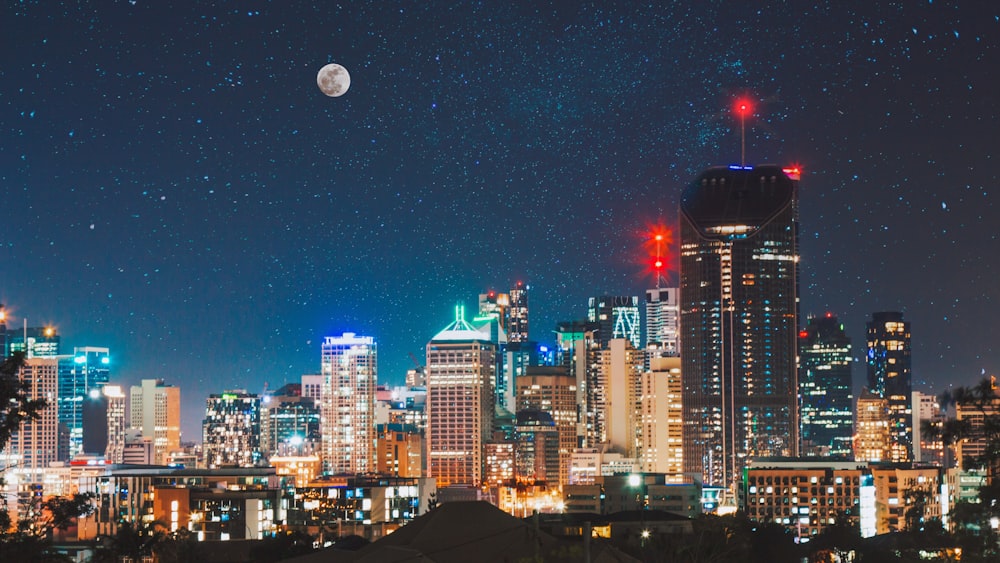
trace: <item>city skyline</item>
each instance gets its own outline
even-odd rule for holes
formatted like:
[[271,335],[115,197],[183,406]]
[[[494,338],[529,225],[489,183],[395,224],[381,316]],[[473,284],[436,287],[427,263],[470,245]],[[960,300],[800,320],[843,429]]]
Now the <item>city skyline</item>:
[[[707,166],[740,163],[740,125],[728,109],[740,94],[755,102],[746,120],[746,163],[801,164],[802,315],[836,313],[855,342],[863,342],[865,318],[874,311],[901,311],[913,325],[913,388],[935,392],[1000,371],[988,328],[1000,312],[992,290],[999,241],[991,225],[995,204],[999,78],[997,9],[988,5],[879,7],[860,2],[790,11],[786,5],[615,7],[556,2],[527,6],[361,3],[325,11],[309,4],[228,6],[139,2],[108,7],[11,5],[1,8],[10,28],[0,78],[0,125],[9,141],[0,152],[6,223],[0,246],[0,296],[15,326],[54,324],[65,339],[62,347],[101,346],[111,349],[113,382],[125,386],[160,377],[181,387],[185,419],[201,419],[204,397],[234,387],[256,393],[318,371],[321,339],[347,331],[374,336],[380,345],[380,382],[396,385],[459,300],[471,309],[478,293],[490,288],[504,292],[519,280],[531,285],[531,338],[550,341],[557,322],[583,318],[587,296],[644,294],[655,282],[643,274],[642,246],[650,224],[676,227],[679,192]],[[326,98],[314,84],[317,70],[332,61],[351,71],[351,88],[340,98]]]

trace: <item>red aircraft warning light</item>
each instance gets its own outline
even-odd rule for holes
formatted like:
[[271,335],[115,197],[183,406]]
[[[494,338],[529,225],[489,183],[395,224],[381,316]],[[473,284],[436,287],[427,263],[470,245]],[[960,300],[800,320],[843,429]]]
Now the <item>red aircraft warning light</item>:
[[753,112],[753,105],[751,100],[742,96],[736,100],[734,104],[734,112],[742,119],[752,114]]
[[801,170],[799,166],[795,165],[795,166],[783,168],[782,171],[792,180],[796,181],[800,180],[801,174]]

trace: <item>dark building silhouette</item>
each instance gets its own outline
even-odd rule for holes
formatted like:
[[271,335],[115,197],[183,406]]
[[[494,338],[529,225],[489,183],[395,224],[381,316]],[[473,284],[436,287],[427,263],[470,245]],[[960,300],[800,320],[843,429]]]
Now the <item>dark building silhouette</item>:
[[894,462],[912,461],[913,456],[912,435],[913,437],[911,399],[912,391],[910,322],[904,321],[902,312],[877,312],[872,314],[872,319],[867,325],[867,366],[868,388],[874,395],[886,399],[889,411],[890,437],[890,460]]
[[808,456],[825,456],[829,455],[853,459],[852,439],[854,434],[851,359],[851,341],[836,316],[828,313],[823,316],[809,318],[806,326],[799,334],[799,381],[801,436],[801,454]]
[[749,458],[798,455],[798,440],[796,349],[798,284],[798,221],[797,200],[798,170],[769,165],[753,167],[718,167],[707,170],[682,192],[680,208],[680,273],[681,351],[683,380],[684,470],[703,475],[706,484],[734,486]]

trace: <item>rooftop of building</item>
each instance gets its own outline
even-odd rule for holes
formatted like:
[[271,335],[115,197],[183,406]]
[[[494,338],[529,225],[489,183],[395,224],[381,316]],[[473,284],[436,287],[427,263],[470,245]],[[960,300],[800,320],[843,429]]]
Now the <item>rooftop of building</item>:
[[760,165],[756,166],[724,166],[710,168],[702,173],[681,193],[681,213],[701,229],[737,224],[744,225],[754,228],[766,223],[794,201],[796,190],[795,173],[776,165]]
[[[470,561],[481,563],[498,563],[512,561],[581,561],[582,552],[571,555],[570,548],[583,549],[578,543],[557,538],[534,527],[531,523],[512,516],[484,501],[446,502],[390,534],[354,552],[327,550],[288,560],[297,563],[362,561],[369,562],[423,561],[431,563],[464,563]],[[590,560],[594,563],[632,562],[637,560],[603,543],[593,542]]]

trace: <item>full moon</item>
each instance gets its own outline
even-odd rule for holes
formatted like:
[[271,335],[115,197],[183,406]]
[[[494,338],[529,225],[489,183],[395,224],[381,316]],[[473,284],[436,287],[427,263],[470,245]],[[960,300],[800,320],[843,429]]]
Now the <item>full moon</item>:
[[350,86],[350,76],[346,68],[338,64],[332,63],[326,65],[319,70],[317,77],[317,85],[324,94],[330,97],[339,97],[346,93]]

